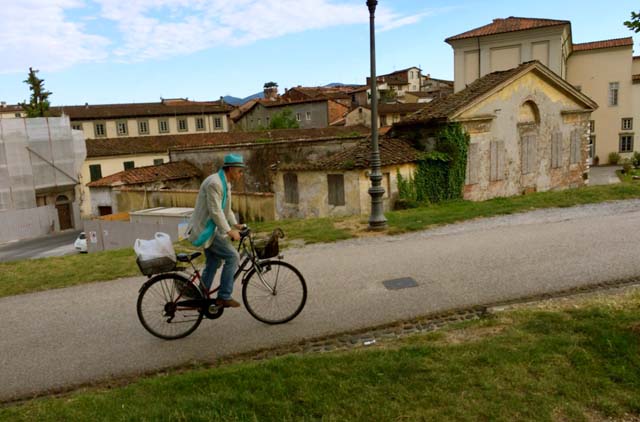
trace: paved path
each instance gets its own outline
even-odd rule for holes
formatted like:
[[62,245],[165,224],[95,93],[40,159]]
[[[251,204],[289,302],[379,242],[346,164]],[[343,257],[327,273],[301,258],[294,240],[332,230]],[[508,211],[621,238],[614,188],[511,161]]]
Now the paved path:
[[[302,339],[362,328],[459,307],[493,302],[639,275],[640,215],[640,200],[543,211],[469,222],[400,236],[359,239],[332,244],[310,246],[286,252],[286,259],[300,268],[309,283],[309,302],[297,320],[282,326],[266,326],[251,318],[245,310],[228,310],[220,320],[205,321],[196,332],[186,339],[169,342],[153,338],[139,324],[135,311],[136,293],[144,278],[138,277],[0,299],[0,401],[111,378],[129,376],[195,361],[208,361],[224,355],[298,341]],[[400,290],[386,290],[381,281],[400,277],[413,277],[418,283],[417,287]]]
[[74,243],[80,231],[78,230],[66,230],[64,231],[55,233],[37,238],[0,244],[0,262],[4,262],[55,256],[60,256],[79,253],[75,250]]
[[616,175],[616,171],[621,169],[621,166],[599,166],[595,167],[590,167],[589,172],[589,185],[593,186],[597,185],[601,185],[614,184],[620,183],[620,178]]

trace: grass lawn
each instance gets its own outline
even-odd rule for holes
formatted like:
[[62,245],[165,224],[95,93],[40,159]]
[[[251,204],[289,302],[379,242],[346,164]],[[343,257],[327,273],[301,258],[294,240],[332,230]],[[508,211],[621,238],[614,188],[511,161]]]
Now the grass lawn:
[[[614,185],[586,187],[561,191],[536,193],[523,196],[494,199],[482,202],[456,201],[406,210],[385,213],[388,220],[388,230],[374,235],[395,234],[481,217],[487,217],[552,207],[567,207],[575,205],[625,199],[640,198],[640,183],[631,181]],[[139,274],[132,248],[84,255],[46,258],[5,263],[0,263],[0,297],[54,288],[66,287],[88,282],[107,280]],[[254,223],[249,224],[258,232],[269,232],[277,227],[282,227],[286,235],[285,241],[305,243],[330,242],[366,234],[367,217],[349,217],[351,218],[291,220]],[[185,241],[177,246],[177,250],[194,250]]]
[[276,420],[450,421],[479,420],[504,421],[564,421],[639,420],[640,416],[640,291],[620,295],[604,295],[587,299],[554,301],[499,313],[482,320],[453,325],[438,332],[378,342],[375,346],[340,352],[287,356],[266,361],[237,363],[153,376],[119,387],[86,389],[60,397],[38,399],[0,409],[0,420],[22,421],[99,420],[143,421]]

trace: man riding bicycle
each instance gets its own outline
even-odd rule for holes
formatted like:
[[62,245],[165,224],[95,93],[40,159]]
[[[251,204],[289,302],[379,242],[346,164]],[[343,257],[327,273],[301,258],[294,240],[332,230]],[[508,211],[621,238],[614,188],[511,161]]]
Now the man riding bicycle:
[[216,272],[222,261],[224,261],[216,304],[225,307],[238,307],[241,305],[230,296],[233,290],[234,275],[238,269],[239,261],[239,255],[230,240],[240,240],[239,230],[243,228],[237,221],[231,209],[231,187],[230,182],[234,183],[242,180],[245,165],[241,155],[229,154],[224,157],[223,167],[217,172],[207,177],[201,184],[193,213],[186,232],[189,240],[196,246],[203,246],[206,259],[206,263],[202,276],[202,281],[206,289],[210,289]]

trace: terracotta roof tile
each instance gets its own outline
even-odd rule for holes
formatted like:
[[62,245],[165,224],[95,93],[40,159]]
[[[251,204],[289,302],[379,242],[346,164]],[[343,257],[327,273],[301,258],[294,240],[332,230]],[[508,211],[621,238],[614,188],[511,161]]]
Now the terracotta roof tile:
[[573,44],[573,52],[607,48],[621,47],[628,46],[633,46],[633,37],[624,37],[626,38],[621,38],[605,40],[578,44]]
[[[393,113],[413,113],[426,107],[428,103],[379,103],[378,106],[378,114],[383,115]],[[369,109],[372,107],[369,105],[364,105],[361,107]]]
[[199,102],[184,100],[164,100],[163,102],[149,103],[134,103],[112,104],[88,105],[64,106],[51,107],[51,113],[58,115],[64,113],[72,120],[106,119],[127,118],[138,118],[162,116],[169,116],[193,114],[199,114],[228,113],[232,111],[233,107],[223,101]]
[[[369,139],[359,142],[356,146],[349,148],[323,159],[312,162],[285,164],[279,165],[279,169],[286,171],[342,170],[370,168],[371,143]],[[379,140],[379,148],[381,160],[381,166],[385,166],[415,162],[419,159],[421,152],[412,147],[410,144],[403,140],[391,138],[385,138]]]
[[368,136],[371,130],[364,126],[351,126],[347,127],[335,127],[312,129],[286,129],[246,132],[201,133],[197,134],[166,135],[120,138],[96,139],[86,139],[87,158],[123,155],[161,153],[167,153],[170,148],[192,148],[206,146],[226,145],[248,143],[259,143],[267,141],[305,141],[323,139],[358,137]]
[[202,176],[201,171],[190,163],[186,161],[179,161],[159,165],[140,167],[122,171],[102,178],[94,181],[87,184],[88,187],[105,187],[149,183],[159,181],[164,181],[189,178],[198,177]]
[[476,80],[463,90],[445,97],[437,99],[425,104],[419,104],[424,107],[415,113],[395,124],[400,125],[409,123],[422,122],[431,120],[444,119],[464,105],[483,95],[520,72],[524,68],[538,62],[526,62],[515,68],[504,71],[499,71],[488,74]]
[[510,32],[540,28],[561,25],[570,25],[570,21],[546,19],[516,17],[512,16],[504,19],[500,18],[494,19],[492,23],[471,30],[445,39],[448,44],[451,41],[484,36]]

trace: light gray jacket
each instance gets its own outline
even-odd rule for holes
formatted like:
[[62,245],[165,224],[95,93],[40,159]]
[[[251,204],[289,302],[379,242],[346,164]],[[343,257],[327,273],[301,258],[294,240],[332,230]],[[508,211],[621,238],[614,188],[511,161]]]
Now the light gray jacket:
[[[213,220],[218,234],[225,235],[237,221],[231,209],[231,185],[227,182],[227,196],[225,210],[222,209],[223,189],[222,181],[218,173],[214,173],[206,178],[201,184],[193,213],[186,231],[188,238],[191,242],[196,241],[204,229],[209,219]],[[209,247],[213,240],[213,236],[202,246],[205,248]]]

